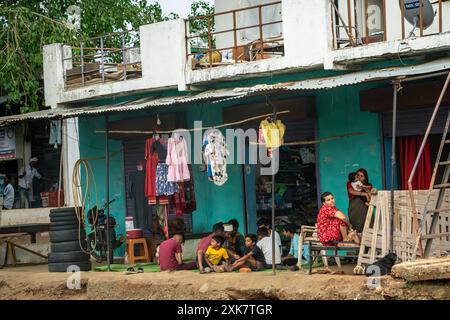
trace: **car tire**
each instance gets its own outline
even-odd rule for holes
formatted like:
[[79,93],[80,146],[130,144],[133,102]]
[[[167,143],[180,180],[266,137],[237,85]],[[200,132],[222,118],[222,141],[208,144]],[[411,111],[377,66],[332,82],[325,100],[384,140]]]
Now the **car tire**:
[[85,253],[81,251],[70,251],[68,252],[55,252],[49,253],[48,258],[48,262],[51,263],[58,263],[76,261],[86,261],[90,260],[90,255]]
[[50,218],[72,217],[74,217],[76,218],[76,212],[74,207],[69,207],[65,208],[61,208],[51,209],[49,214]]
[[[90,261],[76,261],[72,262],[51,263],[48,264],[49,272],[63,272],[74,271],[78,271],[77,268],[80,271],[90,271],[92,266]],[[69,270],[67,269],[70,267],[76,267]]]
[[55,243],[62,242],[75,241],[80,239],[82,240],[86,238],[86,233],[84,229],[79,230],[78,228],[74,229],[57,231],[51,231],[49,232],[50,242]]
[[79,221],[78,220],[74,220],[72,221],[63,221],[51,222],[50,225],[51,226],[57,227],[62,226],[72,225],[73,226],[77,226],[79,225]]
[[51,253],[67,252],[74,251],[81,251],[81,247],[82,248],[87,251],[87,244],[86,240],[80,240],[82,241],[75,240],[77,241],[69,241],[65,242],[51,243],[50,246]]
[[[58,226],[53,226],[51,223],[50,225],[50,231],[62,231],[67,230],[78,229],[79,227],[78,225],[73,224],[69,224]],[[83,229],[85,229],[81,226],[79,226]]]
[[78,219],[76,215],[74,216],[56,217],[51,217],[50,220],[51,223],[59,223],[63,222],[68,223],[78,223]]

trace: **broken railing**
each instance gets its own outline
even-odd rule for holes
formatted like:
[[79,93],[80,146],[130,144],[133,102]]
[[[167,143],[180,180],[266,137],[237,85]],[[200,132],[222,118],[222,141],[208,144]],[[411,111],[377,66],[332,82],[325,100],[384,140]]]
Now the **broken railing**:
[[[193,17],[186,20],[186,44],[187,60],[192,59],[192,69],[205,67],[210,68],[218,66],[242,62],[260,60],[284,55],[284,44],[282,32],[281,1],[273,2],[201,16]],[[220,30],[215,30],[219,20],[221,26]],[[191,29],[203,30],[195,33]]]
[[139,32],[132,29],[131,31],[119,32],[93,38],[80,42],[78,47],[74,46],[70,47],[70,52],[63,54],[64,78],[64,82],[67,88],[72,88],[81,87],[109,82],[138,78],[142,76],[139,40]]
[[[390,40],[406,39],[411,37],[424,36],[441,33],[449,30],[444,30],[443,23],[443,17],[450,12],[450,2],[443,0],[435,0],[430,2],[433,10],[433,20],[431,25],[427,27],[426,22],[431,17],[425,17],[424,10],[425,0],[417,0],[413,1],[401,0],[390,1],[384,0],[329,0],[332,9],[333,41],[335,49],[351,46],[355,46]],[[419,12],[415,18],[415,26],[409,23],[406,18],[406,10],[415,10]],[[398,17],[398,19],[387,19],[387,17]],[[388,36],[388,28],[392,34]]]

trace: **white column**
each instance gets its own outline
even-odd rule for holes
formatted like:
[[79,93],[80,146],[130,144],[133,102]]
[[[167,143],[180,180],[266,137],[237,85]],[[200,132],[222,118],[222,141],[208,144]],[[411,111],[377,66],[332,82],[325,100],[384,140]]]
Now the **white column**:
[[65,202],[67,206],[74,206],[73,197],[72,176],[75,163],[80,157],[79,145],[78,122],[78,118],[72,118],[63,120],[63,124],[62,133],[63,131],[62,139],[63,147],[62,145],[63,153],[63,181]]

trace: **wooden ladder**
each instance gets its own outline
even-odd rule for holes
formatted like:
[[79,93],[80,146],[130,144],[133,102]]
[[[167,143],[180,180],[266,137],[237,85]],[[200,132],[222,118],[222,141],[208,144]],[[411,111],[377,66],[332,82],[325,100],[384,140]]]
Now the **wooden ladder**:
[[[425,247],[423,251],[422,257],[426,258],[430,256],[432,243],[433,239],[443,237],[450,236],[450,232],[442,233],[436,233],[436,229],[439,219],[440,213],[446,212],[450,212],[450,207],[443,207],[446,190],[450,189],[450,183],[449,179],[450,175],[450,153],[449,151],[446,157],[443,156],[445,145],[450,145],[450,139],[447,137],[450,124],[450,109],[449,111],[442,138],[435,164],[428,194],[417,238],[416,249],[421,246],[421,241],[425,240]],[[436,203],[430,200],[432,196],[432,191],[437,188],[439,191]],[[427,231],[425,229],[425,223],[427,214],[432,214],[431,222]],[[443,169],[443,173],[441,182],[435,185],[437,173],[442,171],[438,169]],[[431,206],[430,203],[435,203],[435,206]]]

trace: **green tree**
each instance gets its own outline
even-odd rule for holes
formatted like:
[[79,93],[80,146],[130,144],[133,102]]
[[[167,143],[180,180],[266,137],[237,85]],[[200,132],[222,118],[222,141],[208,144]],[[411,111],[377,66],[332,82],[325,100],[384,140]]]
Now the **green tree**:
[[[82,41],[87,41],[91,37],[131,29],[136,29],[141,25],[166,20],[172,16],[164,16],[159,3],[148,4],[146,0],[2,0],[0,4],[0,95],[8,95],[8,108],[13,105],[19,105],[21,113],[39,110],[43,95],[43,66],[42,47],[47,44],[56,43],[63,43],[76,46]],[[67,23],[67,9],[71,6],[79,6],[81,15],[81,27],[78,31],[70,28]]]
[[[215,21],[214,16],[207,18],[206,17],[207,16],[214,14],[214,6],[210,5],[207,1],[199,0],[200,1],[193,2],[191,6],[191,11],[188,17],[189,21],[189,26],[190,34],[193,35],[200,36],[200,38],[194,39],[190,42],[193,47],[208,47],[208,30],[214,32],[215,28]],[[213,48],[215,46],[215,40],[214,35],[211,39]],[[205,17],[200,19],[197,17]],[[210,25],[208,29],[209,22]]]

